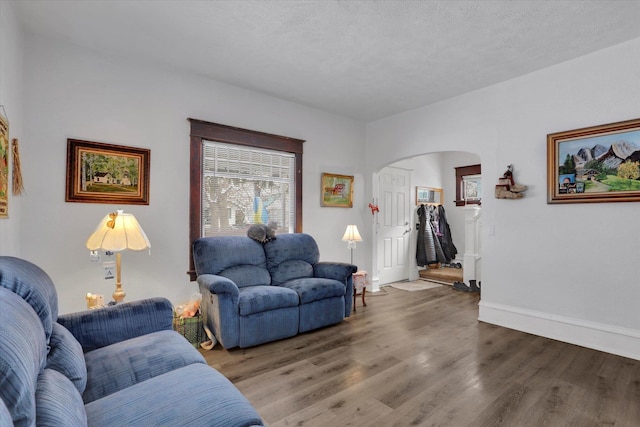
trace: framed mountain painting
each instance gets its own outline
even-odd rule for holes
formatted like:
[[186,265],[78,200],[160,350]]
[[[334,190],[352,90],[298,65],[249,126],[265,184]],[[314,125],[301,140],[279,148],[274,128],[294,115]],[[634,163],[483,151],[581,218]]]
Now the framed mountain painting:
[[561,203],[616,202],[640,201],[640,118],[621,122],[555,133],[547,135],[548,191],[547,204]]

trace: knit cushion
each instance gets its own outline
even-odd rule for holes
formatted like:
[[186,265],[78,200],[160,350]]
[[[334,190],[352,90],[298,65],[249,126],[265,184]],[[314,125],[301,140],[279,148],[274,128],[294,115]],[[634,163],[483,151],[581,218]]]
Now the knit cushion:
[[55,427],[64,426],[66,427],[87,426],[87,419],[83,401],[81,396],[75,385],[66,377],[57,371],[52,369],[44,369],[38,378],[36,393],[35,397],[36,403],[36,415],[38,427]]
[[50,350],[47,359],[47,363],[46,367],[53,369],[63,374],[73,383],[80,393],[84,392],[87,380],[87,372],[85,362],[84,354],[80,344],[67,329],[58,323],[54,323],[50,343]]

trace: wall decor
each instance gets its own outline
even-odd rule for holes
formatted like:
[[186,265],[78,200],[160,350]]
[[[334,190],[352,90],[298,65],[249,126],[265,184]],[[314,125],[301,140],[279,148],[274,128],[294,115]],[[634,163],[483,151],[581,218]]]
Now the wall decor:
[[429,205],[434,205],[436,206],[442,204],[443,198],[443,188],[425,187],[416,186],[416,205],[420,205],[424,204]]
[[547,135],[547,200],[547,204],[566,203],[640,201],[640,118],[626,121],[554,133]]
[[456,177],[456,193],[455,206],[464,206],[468,204],[480,204],[482,195],[481,192],[481,165],[479,164],[465,166],[455,167]]
[[9,127],[8,120],[0,113],[0,218],[8,218],[8,194],[9,172]]
[[352,208],[353,204],[353,186],[354,176],[332,174],[330,173],[322,173],[321,180],[321,206],[326,207],[337,207]]
[[71,202],[149,205],[149,185],[150,149],[145,149],[72,139],[67,139],[67,156],[66,201]]

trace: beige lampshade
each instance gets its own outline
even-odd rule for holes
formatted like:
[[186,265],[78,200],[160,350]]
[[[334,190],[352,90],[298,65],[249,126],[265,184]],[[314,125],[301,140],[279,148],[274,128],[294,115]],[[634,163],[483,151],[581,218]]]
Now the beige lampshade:
[[85,246],[90,250],[103,250],[116,252],[129,249],[134,250],[142,250],[150,247],[150,242],[134,215],[119,210],[116,212],[107,214],[99,223],[95,230],[88,239]]
[[359,233],[358,229],[356,225],[348,225],[344,234],[342,238],[342,241],[358,242],[362,242],[362,238]]

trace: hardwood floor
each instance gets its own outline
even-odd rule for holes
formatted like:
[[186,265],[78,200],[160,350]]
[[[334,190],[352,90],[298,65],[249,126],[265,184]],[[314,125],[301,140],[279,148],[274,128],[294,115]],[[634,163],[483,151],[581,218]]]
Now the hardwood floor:
[[414,292],[385,287],[381,293],[367,295],[367,307],[358,306],[358,311],[340,324],[292,338],[247,349],[224,350],[219,345],[204,354],[209,364],[227,376],[252,403],[269,426],[477,426],[640,426],[640,362],[483,323],[477,321],[479,295],[456,292],[449,286]]

